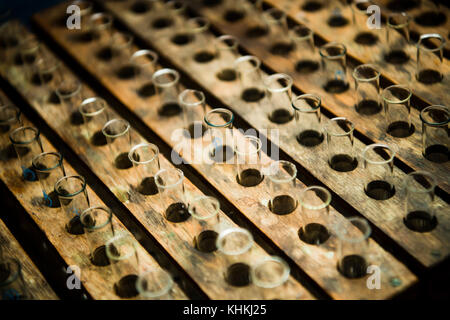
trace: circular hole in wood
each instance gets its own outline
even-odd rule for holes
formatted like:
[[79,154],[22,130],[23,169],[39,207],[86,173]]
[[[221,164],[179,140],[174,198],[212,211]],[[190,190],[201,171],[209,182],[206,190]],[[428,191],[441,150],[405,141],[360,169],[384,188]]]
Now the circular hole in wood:
[[189,35],[185,33],[180,33],[175,35],[171,38],[171,42],[175,44],[176,45],[181,46],[186,45],[192,41],[192,37]]
[[390,10],[396,12],[403,12],[411,10],[419,6],[419,1],[415,0],[392,0],[388,2],[387,7]]
[[128,169],[132,167],[132,163],[129,158],[127,152],[123,152],[116,157],[114,161],[114,164],[117,169],[123,170]]
[[84,229],[83,225],[80,220],[80,217],[78,216],[74,216],[66,225],[66,230],[69,234],[76,235],[80,235],[84,234]]
[[227,81],[227,82],[236,80],[237,79],[237,75],[234,69],[222,69],[221,71],[217,73],[216,77],[220,80],[223,81]]
[[264,91],[260,90],[256,88],[249,88],[244,90],[241,96],[242,100],[246,101],[247,102],[256,102],[262,99],[265,95]]
[[402,50],[395,50],[391,51],[385,55],[385,59],[388,63],[395,64],[403,64],[409,61],[409,56]]
[[147,195],[154,195],[158,193],[158,188],[155,182],[155,181],[154,177],[145,177],[141,182],[138,187],[137,190],[140,194]]
[[187,207],[184,203],[178,202],[179,203],[174,203],[169,206],[166,210],[165,212],[165,216],[166,220],[167,220],[174,223],[180,223],[185,221],[189,219],[190,215],[188,211]]
[[414,125],[412,123],[411,126],[406,122],[402,121],[397,121],[392,123],[388,125],[387,133],[392,136],[398,138],[405,138],[410,136],[414,133],[415,129]]
[[446,146],[436,144],[438,145],[432,145],[426,148],[424,153],[424,157],[428,160],[437,163],[444,163],[448,161],[449,159],[449,150]]
[[218,233],[214,231],[210,230],[207,230],[202,232],[196,237],[195,238],[195,247],[198,251],[206,253],[210,253],[216,251],[217,249],[216,242],[218,235]]
[[302,5],[301,8],[303,10],[309,12],[314,12],[322,9],[323,6],[321,2],[315,1],[308,1]]
[[173,23],[173,20],[167,17],[162,17],[155,19],[152,23],[152,27],[155,29],[162,29],[170,27]]
[[333,15],[327,20],[327,24],[331,27],[343,27],[349,24],[349,21],[345,17],[337,15]]
[[430,12],[426,12],[422,13],[416,17],[415,18],[415,22],[420,25],[428,27],[438,26],[443,24],[446,22],[447,18],[445,14],[441,12],[429,11]]
[[136,281],[138,280],[138,276],[136,275],[127,275],[119,280],[115,285],[114,283],[114,290],[117,296],[121,298],[130,298],[134,297],[138,295],[138,292],[136,288]]
[[168,102],[170,103],[166,103],[159,108],[158,113],[161,116],[166,117],[170,117],[175,116],[181,113],[182,111],[182,109],[178,103],[174,102]]
[[368,116],[377,114],[377,113],[381,112],[382,108],[382,105],[376,101],[374,100],[367,99],[360,101],[355,107],[356,110],[359,114],[364,115],[368,115]]
[[297,135],[297,140],[302,146],[309,147],[314,147],[322,143],[324,139],[324,137],[323,133],[315,130],[306,130],[301,132],[301,133]]
[[300,60],[296,63],[295,68],[295,69],[298,73],[303,74],[307,74],[312,73],[318,70],[319,68],[319,63],[315,61],[311,60]]
[[418,75],[417,76],[417,80],[422,83],[428,85],[430,85],[441,82],[443,78],[442,74],[438,71],[436,70],[426,69],[421,71],[420,71]]
[[245,13],[246,12],[233,9],[231,9],[226,11],[223,17],[225,20],[231,23],[234,23],[238,21],[243,19],[245,17]]
[[206,51],[202,51],[197,53],[194,55],[194,60],[198,63],[207,63],[213,60],[215,56],[213,53]]
[[329,80],[324,86],[324,90],[330,93],[342,93],[348,90],[349,88],[349,84],[346,82],[342,80],[336,79],[332,79],[334,80]]
[[271,122],[279,124],[284,124],[289,122],[293,119],[294,115],[292,113],[285,109],[279,109],[275,110],[270,114],[269,119]]
[[240,287],[246,286],[250,284],[250,268],[247,264],[241,263],[236,263],[228,267],[226,275],[226,280],[229,284],[233,286]]
[[142,98],[147,98],[154,95],[156,93],[154,85],[152,83],[148,83],[146,84],[145,84],[141,87],[138,89],[137,94]]
[[292,197],[288,195],[279,195],[274,198],[270,201],[269,202],[269,210],[274,213],[278,215],[286,215],[292,213],[297,207],[297,201]]
[[151,8],[151,3],[147,1],[136,1],[131,5],[130,10],[131,11],[136,14],[143,14],[150,10]]
[[248,38],[257,38],[262,37],[268,34],[268,29],[261,26],[256,26],[254,27],[250,27],[250,28],[246,30],[245,35]]
[[357,43],[361,45],[370,46],[371,46],[375,45],[378,41],[378,37],[374,34],[370,32],[362,32],[358,34],[357,34],[354,40]]
[[437,225],[437,220],[435,216],[425,211],[414,211],[408,213],[404,219],[404,223],[410,230],[421,233],[425,232],[429,232],[433,230]]
[[318,245],[322,244],[326,242],[330,236],[328,231],[326,227],[321,224],[315,223],[310,223],[300,229],[298,233],[300,239],[304,242],[313,245]]
[[376,181],[371,181],[366,187],[364,191],[365,191],[366,195],[373,199],[380,200],[386,200],[394,196],[395,193],[395,189],[392,185],[385,181],[379,180],[374,180]]
[[107,141],[105,136],[101,130],[97,130],[92,136],[90,140],[91,144],[95,146],[103,146],[107,144]]
[[338,267],[338,271],[344,276],[351,279],[361,278],[367,275],[367,264],[365,259],[359,255],[350,255],[343,257],[339,263]]
[[242,186],[247,187],[251,187],[259,185],[264,179],[264,177],[259,170],[250,168],[252,169],[247,169],[242,171],[236,178],[237,182]]
[[270,52],[275,55],[286,56],[294,49],[294,45],[291,43],[283,42],[279,42],[274,44],[270,47]]
[[330,159],[328,163],[331,168],[336,171],[341,172],[348,172],[352,171],[357,168],[358,164],[358,163],[357,159],[348,155],[344,154],[338,154],[336,155],[335,155]]

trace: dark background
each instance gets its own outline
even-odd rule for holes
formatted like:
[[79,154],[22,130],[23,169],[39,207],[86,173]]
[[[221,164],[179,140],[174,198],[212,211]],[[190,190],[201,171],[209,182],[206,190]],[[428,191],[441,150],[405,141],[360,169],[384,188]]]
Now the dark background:
[[11,12],[8,18],[20,19],[24,23],[29,24],[31,15],[46,8],[53,6],[58,3],[65,1],[63,0],[0,0],[0,12],[1,20],[4,20],[3,14],[10,8]]

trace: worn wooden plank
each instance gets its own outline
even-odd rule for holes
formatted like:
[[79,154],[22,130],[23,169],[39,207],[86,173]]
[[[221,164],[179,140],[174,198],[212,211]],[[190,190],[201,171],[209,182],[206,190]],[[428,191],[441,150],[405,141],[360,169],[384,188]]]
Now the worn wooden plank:
[[[180,57],[181,51],[169,41],[170,35],[162,37],[157,32],[144,27],[148,22],[145,17],[136,20],[125,8],[126,3],[121,3],[108,3],[108,8],[115,12],[121,12],[120,16],[132,29],[151,42],[161,52],[165,54],[180,68],[192,74],[202,85],[232,108],[247,121],[257,129],[279,129],[279,142],[282,149],[292,156],[304,167],[380,228],[426,266],[430,266],[444,259],[448,254],[450,249],[448,236],[449,220],[447,215],[448,207],[440,198],[437,203],[439,224],[437,228],[432,232],[425,234],[417,234],[406,228],[403,222],[403,208],[404,196],[399,190],[393,198],[386,201],[380,201],[369,198],[364,194],[362,183],[355,185],[355,181],[361,181],[365,173],[361,166],[352,172],[342,173],[332,170],[326,163],[326,150],[323,144],[311,151],[311,149],[300,146],[294,137],[289,133],[294,123],[281,126],[271,123],[266,115],[270,112],[270,105],[266,100],[258,104],[244,103],[240,98],[240,87],[234,83],[228,83],[217,81],[215,75],[218,70],[215,62],[204,64],[199,64],[190,59],[184,59]],[[74,52],[72,45],[65,43],[63,36],[58,36],[62,30],[52,29],[46,28],[69,52]],[[394,174],[395,178],[394,183],[398,188],[406,175],[400,170],[395,167]],[[365,145],[355,138],[355,148],[357,155],[361,152]],[[40,25],[46,26],[44,19],[38,17]],[[45,16],[49,18],[50,12],[45,12]],[[58,9],[53,9],[53,15]],[[104,82],[107,77],[102,77]],[[77,51],[82,49],[77,47]],[[85,66],[89,68],[87,62]]]
[[[42,200],[42,193],[39,182],[25,182],[19,169],[18,159],[14,158],[2,158],[1,162],[0,177],[34,221],[43,232],[67,264],[69,266],[77,266],[80,268],[82,284],[94,299],[100,299],[104,300],[119,299],[114,293],[112,279],[112,271],[111,267],[100,267],[92,265],[88,257],[89,249],[85,237],[81,236],[72,235],[66,232],[64,228],[65,220],[60,208],[50,208],[45,205]],[[157,263],[151,256],[142,246],[138,245],[138,253],[142,268],[158,267]],[[99,197],[88,187],[88,194],[91,206],[106,206]],[[129,233],[120,221],[115,216],[112,222],[117,232]],[[41,134],[41,139],[44,151],[48,152],[57,150],[48,142],[46,137]],[[186,296],[176,284],[172,292],[175,299],[186,299]],[[65,161],[64,166],[67,175],[77,174],[70,164]],[[22,116],[25,125],[33,126],[34,125]],[[8,141],[8,137],[2,134],[1,139]]]
[[[167,221],[162,213],[166,209],[161,206],[158,194],[153,196],[144,196],[138,193],[132,185],[137,179],[135,169],[123,170],[118,170],[114,167],[108,146],[96,147],[90,145],[79,128],[70,124],[68,120],[61,117],[59,110],[60,106],[48,102],[49,92],[45,87],[34,86],[25,80],[19,67],[13,66],[7,70],[3,69],[3,73],[8,79],[22,94],[42,117],[80,156],[91,169],[98,176],[135,216],[192,278],[209,297],[215,299],[313,299],[312,295],[297,281],[290,277],[286,283],[272,290],[262,290],[254,285],[239,288],[228,285],[222,274],[226,270],[227,258],[217,252],[209,254],[197,251],[193,245],[193,239],[200,229],[200,225],[192,218],[182,223],[175,224]],[[256,261],[268,255],[262,248],[255,244],[249,255],[250,261]],[[193,184],[186,180],[185,185],[187,201],[202,194]],[[221,211],[219,217],[223,228],[237,226]],[[82,95],[86,97],[97,96],[88,86],[84,85]],[[133,130],[132,137],[133,144],[146,141]],[[173,168],[172,164],[160,155],[161,168]],[[62,69],[65,76],[74,77],[70,70],[63,65]],[[115,112],[109,110],[111,118],[118,117]]]
[[[169,144],[173,147],[183,148],[182,155],[186,161],[190,164],[283,250],[302,268],[328,292],[334,297],[339,299],[366,298],[376,299],[389,297],[404,288],[390,286],[390,280],[406,275],[401,281],[405,286],[415,281],[409,271],[392,257],[381,249],[375,242],[371,241],[371,247],[374,253],[373,258],[376,263],[381,265],[384,273],[382,279],[383,292],[377,292],[367,289],[364,278],[360,281],[349,281],[339,274],[336,269],[336,238],[333,230],[329,230],[333,234],[326,246],[321,247],[307,245],[300,241],[298,234],[298,230],[302,224],[302,218],[298,210],[289,216],[277,217],[266,207],[270,191],[266,181],[255,188],[245,188],[236,183],[236,168],[234,164],[220,165],[220,170],[207,164],[191,161],[197,159],[192,154],[188,145],[190,141],[181,134],[177,135],[175,130],[183,127],[182,117],[176,117],[168,119],[158,116],[156,109],[157,97],[152,97],[144,100],[137,96],[132,82],[118,79],[112,70],[103,68],[97,64],[89,63],[90,59],[89,54],[93,49],[88,45],[72,47],[64,35],[46,28],[63,47],[71,54],[126,106],[140,116],[146,124]],[[330,218],[330,226],[343,221],[343,217],[333,209]],[[199,141],[200,146],[205,147],[208,141]],[[297,181],[299,190],[305,187],[301,182]],[[202,149],[196,144],[194,152]],[[239,132],[235,129],[235,136],[240,136]],[[263,155],[267,161],[267,155]]]
[[58,300],[58,297],[43,276],[39,270],[12,234],[2,220],[0,220],[0,245],[2,249],[2,252],[5,257],[9,257],[17,259],[21,265],[21,269],[27,292],[27,300]]
[[[422,145],[421,134],[422,128],[419,111],[413,108],[411,110],[411,122],[415,129],[414,133],[406,138],[396,138],[386,133],[387,125],[383,112],[370,116],[360,115],[354,107],[356,95],[354,88],[354,83],[350,69],[346,74],[351,86],[349,90],[340,94],[329,94],[320,86],[322,74],[318,72],[311,74],[300,74],[295,71],[294,63],[291,58],[271,54],[268,49],[271,45],[263,39],[250,39],[245,36],[246,28],[246,20],[233,23],[228,23],[221,18],[220,11],[207,8],[201,8],[201,12],[223,32],[236,36],[244,47],[252,54],[257,56],[268,65],[278,72],[286,73],[292,76],[295,84],[300,90],[306,93],[316,93],[321,97],[324,108],[337,115],[346,117],[352,121],[358,131],[373,141],[387,143],[398,147],[397,157],[415,170],[426,170],[434,174],[439,182],[439,186],[448,193],[450,192],[450,162],[436,163],[424,158],[422,154]],[[353,55],[361,58],[366,62],[376,63],[371,58],[364,60],[364,57],[375,55],[379,52],[377,47],[368,49],[347,40],[353,38],[355,31],[351,25],[343,28],[337,32],[322,22],[328,19],[327,12],[317,12],[304,14],[308,21],[307,25],[322,35],[323,31],[326,40],[341,42],[347,46],[348,52],[352,53],[352,47],[359,51]],[[430,95],[438,99],[433,103],[448,105],[450,82],[450,68],[444,82],[432,88],[424,88]],[[409,84],[412,90],[422,90],[420,85],[414,80],[405,82],[398,81],[402,84]],[[379,69],[382,73],[389,68],[396,68],[380,61],[381,65]],[[291,11],[294,18],[297,13],[296,5]],[[392,70],[396,74],[402,74],[402,70]],[[281,2],[272,3],[281,6]],[[119,4],[110,4],[110,6],[119,6]]]

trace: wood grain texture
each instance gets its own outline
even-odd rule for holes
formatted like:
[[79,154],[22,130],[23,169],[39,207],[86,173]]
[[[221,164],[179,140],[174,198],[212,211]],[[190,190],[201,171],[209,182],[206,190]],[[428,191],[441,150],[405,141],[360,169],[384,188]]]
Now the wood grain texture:
[[[49,91],[44,87],[36,87],[25,80],[19,67],[12,67],[2,72],[49,125],[69,145],[78,153],[83,160],[93,171],[125,205],[148,231],[182,267],[208,296],[213,299],[313,299],[312,295],[298,282],[291,277],[283,285],[271,290],[260,289],[254,285],[239,288],[229,285],[225,280],[223,275],[229,262],[225,256],[217,252],[209,254],[197,251],[193,245],[193,239],[198,233],[200,229],[199,223],[192,218],[182,223],[175,224],[167,221],[163,216],[164,209],[159,200],[159,195],[149,196],[144,196],[138,193],[132,182],[137,180],[134,168],[126,170],[118,170],[114,167],[108,146],[96,147],[90,145],[80,129],[69,124],[69,120],[61,117],[60,106],[54,105],[48,102]],[[268,255],[256,243],[246,257],[250,261],[255,262]],[[185,188],[187,201],[202,194],[192,183],[185,179]],[[221,211],[220,218],[222,228],[237,226]],[[132,130],[132,144],[136,144],[145,140]],[[84,84],[82,95],[88,97],[97,95]],[[172,164],[160,155],[161,168],[173,168]],[[70,70],[63,66],[63,74],[68,77],[74,77]],[[112,119],[118,116],[112,110],[108,110]]]
[[[415,129],[414,133],[406,138],[396,138],[386,133],[387,123],[383,112],[370,116],[360,115],[355,108],[355,102],[356,94],[354,90],[354,81],[351,74],[351,70],[347,70],[347,78],[350,83],[350,90],[340,94],[329,94],[320,85],[323,76],[321,72],[306,75],[296,73],[292,56],[286,57],[273,55],[268,49],[271,44],[262,39],[250,39],[245,36],[246,28],[246,20],[235,23],[226,23],[219,14],[220,10],[214,10],[207,8],[201,8],[201,12],[216,26],[223,32],[236,36],[244,47],[252,54],[258,57],[277,72],[286,73],[293,77],[295,86],[305,93],[315,93],[321,97],[323,107],[338,116],[343,116],[354,122],[356,130],[373,141],[386,143],[390,145],[396,145],[398,149],[397,158],[401,160],[415,170],[425,170],[434,174],[439,182],[439,186],[448,193],[450,192],[450,162],[434,163],[424,158],[422,154],[422,142],[421,138],[422,126],[417,109],[411,108],[411,122]],[[352,26],[340,28],[338,33],[323,22],[328,18],[324,12],[319,11],[314,15],[318,15],[322,12],[322,16],[309,17],[307,25],[327,40],[341,42],[345,44],[350,55],[354,47],[359,50],[354,56],[367,63],[377,63],[371,58],[363,58],[372,55],[376,56],[379,52],[377,47],[368,49],[348,41],[353,38],[355,32]],[[447,101],[450,85],[450,68],[444,82],[432,88],[423,89],[437,99],[434,104],[448,105]],[[412,82],[397,81],[401,84],[409,84],[412,90],[422,90],[420,85],[414,79]],[[390,68],[394,68],[377,58],[379,62],[383,64],[379,69],[382,73]],[[402,74],[402,70],[393,70],[393,74]],[[292,13],[295,18],[297,10],[293,5]],[[309,12],[305,17],[314,14]],[[414,67],[414,63],[410,66]]]
[[[111,266],[101,267],[92,265],[89,258],[89,248],[84,235],[80,236],[72,235],[66,232],[64,226],[65,222],[64,213],[61,208],[49,208],[42,202],[42,192],[39,182],[26,182],[22,177],[19,161],[15,158],[9,159],[1,159],[0,176],[2,180],[53,245],[68,266],[79,266],[81,282],[92,297],[97,300],[115,300],[120,298],[113,292],[114,278]],[[138,244],[137,248],[140,261],[140,269],[159,268],[158,264],[144,248]],[[106,206],[88,185],[88,194],[91,206]],[[115,216],[112,222],[117,233],[131,234]],[[173,299],[187,299],[183,291],[175,284],[172,291]],[[45,153],[56,150],[41,133],[41,140]],[[67,175],[77,175],[75,171],[66,160],[64,166]],[[42,283],[42,287],[32,290],[42,290],[42,295],[48,290],[47,285]],[[34,126],[29,121],[22,116],[24,125]],[[37,284],[42,282],[39,278],[29,274]],[[9,140],[7,136],[1,135],[2,143]]]
[[[369,198],[364,194],[362,183],[365,173],[361,166],[352,172],[342,173],[332,170],[326,163],[326,149],[323,143],[311,153],[311,149],[300,146],[291,132],[292,128],[296,125],[292,122],[286,125],[276,125],[270,122],[267,116],[271,110],[271,106],[266,100],[258,104],[246,103],[240,99],[240,87],[234,83],[226,83],[216,80],[215,75],[218,69],[214,62],[203,64],[199,64],[188,58],[179,57],[183,52],[170,42],[167,35],[163,37],[155,31],[144,27],[149,21],[144,17],[137,19],[130,14],[125,8],[127,4],[123,3],[108,3],[108,8],[115,12],[120,12],[120,18],[135,31],[151,42],[162,53],[180,68],[195,76],[196,80],[240,115],[256,129],[279,129],[279,142],[282,149],[289,154],[304,167],[380,228],[426,266],[430,266],[444,259],[448,255],[450,248],[448,235],[449,221],[447,213],[449,209],[447,204],[438,198],[437,202],[439,226],[430,233],[418,234],[407,229],[403,222],[404,210],[404,194],[398,189],[394,197],[386,201],[380,201]],[[394,183],[399,189],[405,177],[403,172],[395,167],[394,172]],[[358,155],[365,146],[359,140],[355,139],[355,151]],[[58,37],[58,30],[52,29],[51,34],[63,43],[64,37]],[[46,21],[40,20],[43,26]],[[70,51],[69,45],[65,48]],[[46,17],[51,13],[46,12]]]
[[[93,51],[89,46],[72,47],[63,34],[44,27],[47,31],[111,92],[125,105],[143,119],[146,124],[170,145],[177,148],[185,160],[189,163],[205,178],[283,250],[333,297],[339,299],[381,299],[389,297],[404,288],[402,286],[395,288],[389,282],[397,277],[405,287],[415,281],[415,277],[402,265],[382,249],[375,242],[370,241],[373,263],[381,265],[383,272],[382,281],[384,290],[376,291],[367,289],[364,278],[357,281],[350,281],[339,274],[336,269],[336,237],[332,228],[344,218],[332,208],[328,226],[333,234],[332,238],[323,246],[313,246],[304,244],[298,237],[298,231],[303,222],[299,208],[289,216],[277,217],[266,207],[270,193],[266,178],[263,183],[254,188],[246,188],[236,184],[236,166],[232,164],[213,166],[199,162],[193,162],[201,149],[207,145],[209,141],[194,142],[194,151],[189,147],[190,140],[185,138],[181,132],[183,122],[181,116],[168,119],[158,116],[156,108],[158,102],[156,96],[143,100],[137,96],[132,82],[117,79],[111,70],[106,70],[95,64],[89,63],[90,58],[88,53]],[[297,180],[298,192],[306,186]],[[269,160],[265,154],[263,162],[267,164]],[[242,136],[240,132],[235,129],[235,136]]]
[[50,286],[34,263],[32,261],[12,234],[2,220],[0,220],[0,244],[4,256],[17,259],[21,265],[21,269],[27,292],[27,300],[58,300],[58,297]]

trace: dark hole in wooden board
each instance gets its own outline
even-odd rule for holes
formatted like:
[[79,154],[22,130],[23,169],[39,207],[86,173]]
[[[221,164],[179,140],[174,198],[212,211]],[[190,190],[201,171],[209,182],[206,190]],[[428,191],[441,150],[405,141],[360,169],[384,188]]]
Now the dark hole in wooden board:
[[58,195],[57,194],[55,191],[51,191],[48,195],[47,194],[44,200],[45,204],[45,205],[51,208],[60,208],[61,206]]
[[409,56],[402,50],[393,50],[386,54],[385,57],[384,57],[387,62],[393,64],[403,64],[409,61]]
[[241,172],[240,173],[236,178],[237,182],[241,185],[245,187],[251,187],[259,185],[264,179],[264,176],[259,170],[251,168],[250,169],[246,169]]
[[358,162],[356,158],[349,155],[343,154],[338,154],[336,155],[335,155],[330,159],[328,163],[331,168],[336,171],[341,172],[348,172],[352,171],[357,168],[358,164]]
[[330,93],[342,93],[348,90],[349,88],[349,84],[346,82],[342,80],[336,79],[332,79],[334,80],[329,80],[324,86],[324,90]]
[[138,292],[136,288],[136,283],[138,279],[138,275],[127,275],[122,278],[116,283],[114,285],[114,290],[117,296],[121,297],[122,298],[132,298],[138,295]]
[[404,219],[404,223],[410,230],[421,233],[425,232],[429,232],[433,230],[437,225],[437,221],[436,217],[425,211],[413,211],[408,213]]
[[323,133],[315,130],[305,130],[303,131],[297,135],[297,140],[302,146],[309,147],[314,147],[322,143],[324,139],[324,137]]
[[429,85],[441,82],[443,78],[442,74],[439,71],[435,70],[427,69],[419,72],[417,76],[417,80],[422,83],[428,85]]
[[295,69],[298,73],[303,74],[307,74],[312,73],[318,70],[319,68],[319,63],[315,61],[311,60],[308,60],[304,59],[306,60],[301,60],[297,61],[296,66],[295,64]]
[[373,199],[380,200],[386,200],[394,196],[395,192],[395,187],[392,186],[392,185],[385,181],[379,180],[374,180],[376,181],[372,181],[366,186],[365,190],[364,190],[367,196]]
[[123,170],[131,168],[133,166],[132,163],[129,158],[127,152],[123,152],[116,157],[114,161],[114,164],[117,169]]
[[294,45],[292,43],[286,42],[277,42],[272,45],[269,50],[270,50],[271,53],[275,55],[286,56],[294,49]]
[[441,12],[430,11],[428,12],[424,12],[417,16],[414,19],[417,24],[428,27],[438,26],[443,24],[446,22],[447,18],[445,14]]
[[29,168],[22,168],[22,176],[25,181],[32,182],[38,181],[36,173],[33,167],[31,166],[27,167]]
[[105,136],[101,130],[97,130],[92,136],[90,140],[91,144],[95,146],[103,146],[107,144],[107,140]]
[[271,122],[279,124],[284,124],[290,122],[293,118],[294,116],[292,112],[289,112],[289,110],[283,109],[276,109],[270,114],[269,119]]
[[262,37],[268,34],[268,28],[267,28],[260,26],[253,26],[255,27],[251,27],[246,30],[245,35],[248,38],[257,38]]
[[231,69],[222,69],[221,71],[216,74],[217,78],[222,81],[233,81],[237,79],[237,75],[235,70]]
[[315,1],[308,1],[301,6],[301,10],[303,10],[309,12],[314,12],[322,9],[323,6],[321,2]]
[[374,100],[366,99],[361,101],[354,107],[359,114],[364,115],[374,115],[382,111],[382,105],[376,101]]
[[198,63],[206,63],[212,61],[215,57],[216,56],[212,53],[208,51],[200,51],[194,55],[194,60]]
[[292,197],[288,195],[279,195],[274,198],[270,201],[269,202],[269,209],[274,213],[278,215],[284,215],[292,213],[297,207],[297,201]]
[[53,104],[60,104],[61,102],[58,95],[57,95],[56,91],[52,90],[50,94],[49,95],[48,102],[52,103]]
[[145,177],[141,182],[138,187],[137,189],[140,194],[147,195],[154,195],[158,193],[158,188],[155,182],[155,181],[154,177]]
[[362,32],[357,34],[354,40],[357,43],[361,45],[369,46],[373,46],[374,45],[378,42],[378,37],[374,34],[370,32]]
[[121,67],[116,71],[116,73],[117,77],[123,80],[127,80],[132,79],[135,77],[140,73],[140,69],[137,68],[131,65],[125,65]]
[[247,264],[241,263],[236,263],[228,267],[226,275],[226,280],[229,284],[233,286],[240,287],[246,286],[250,284],[250,268]]
[[166,103],[159,108],[158,110],[158,114],[161,116],[166,117],[170,117],[175,116],[181,113],[182,111],[182,109],[178,103],[174,102],[168,102],[170,103]]
[[424,157],[428,160],[437,163],[444,163],[448,161],[449,159],[449,151],[447,146],[437,144],[436,145],[432,145],[426,148],[424,153]]
[[105,48],[101,48],[96,54],[96,56],[99,60],[104,61],[110,61],[113,57],[113,50],[109,47],[103,47]]
[[79,126],[83,124],[84,122],[84,120],[82,114],[77,110],[73,112],[72,113],[70,117],[70,123],[75,126]]
[[260,90],[257,88],[248,88],[244,90],[241,96],[242,100],[246,101],[247,102],[256,102],[262,99],[265,95],[264,91]]
[[338,271],[344,276],[351,279],[361,278],[367,275],[367,264],[365,259],[359,255],[350,255],[343,257],[339,263],[338,267]]
[[313,245],[317,245],[322,244],[326,242],[330,236],[330,235],[326,227],[321,224],[317,223],[311,223],[299,229],[298,235],[299,233],[299,238],[304,242]]
[[161,17],[156,19],[152,22],[152,27],[155,29],[161,29],[170,27],[173,23],[173,21],[171,18],[165,17]]
[[141,87],[138,89],[137,94],[142,98],[147,98],[154,95],[156,93],[154,85],[152,83],[148,83],[146,84],[145,84]]
[[333,15],[327,20],[327,24],[331,27],[343,27],[349,24],[349,20],[344,17],[339,15]]
[[151,9],[151,2],[147,1],[136,1],[131,5],[130,10],[131,11],[136,14],[141,14],[145,13]]
[[192,36],[188,35],[190,34],[182,33],[180,33],[175,35],[171,38],[171,42],[179,46],[187,45],[189,43],[193,40]]
[[403,12],[411,10],[419,6],[419,1],[415,0],[392,0],[388,2],[387,7],[390,10],[396,12]]
[[[106,250],[106,246],[104,245],[101,246],[96,248],[92,254],[92,256],[90,258],[91,263],[96,266],[106,266],[110,265],[110,261],[107,256]],[[115,249],[116,251],[118,250],[116,249]]]
[[53,78],[53,77],[52,73],[46,73],[42,74],[42,78],[38,73],[34,73],[31,78],[31,83],[37,86],[41,86],[41,85],[49,83]]
[[202,231],[199,235],[195,237],[194,242],[195,248],[200,251],[205,253],[209,253],[213,252],[217,250],[216,242],[218,235],[218,233],[214,231],[210,230],[205,230],[207,231]]
[[225,20],[231,23],[234,23],[238,21],[243,19],[245,16],[245,12],[243,11],[232,9],[226,11],[223,17]]
[[392,123],[388,125],[387,133],[392,136],[398,138],[405,138],[410,136],[414,133],[415,129],[413,124],[409,125],[409,123],[404,121],[397,121]]
[[204,6],[209,7],[213,7],[218,5],[222,3],[222,0],[203,0],[202,3]]
[[69,38],[69,40],[78,43],[87,43],[92,42],[95,38],[95,36],[93,32],[85,31],[87,32],[78,32],[74,34],[72,34]]
[[79,216],[75,216],[68,222],[66,226],[66,230],[69,234],[76,235],[80,235],[84,234],[84,228]]
[[167,220],[174,223],[180,223],[185,221],[189,219],[190,218],[190,214],[188,210],[186,205],[183,203],[179,202],[177,203],[173,203],[167,208],[165,212],[165,216],[166,220]]

